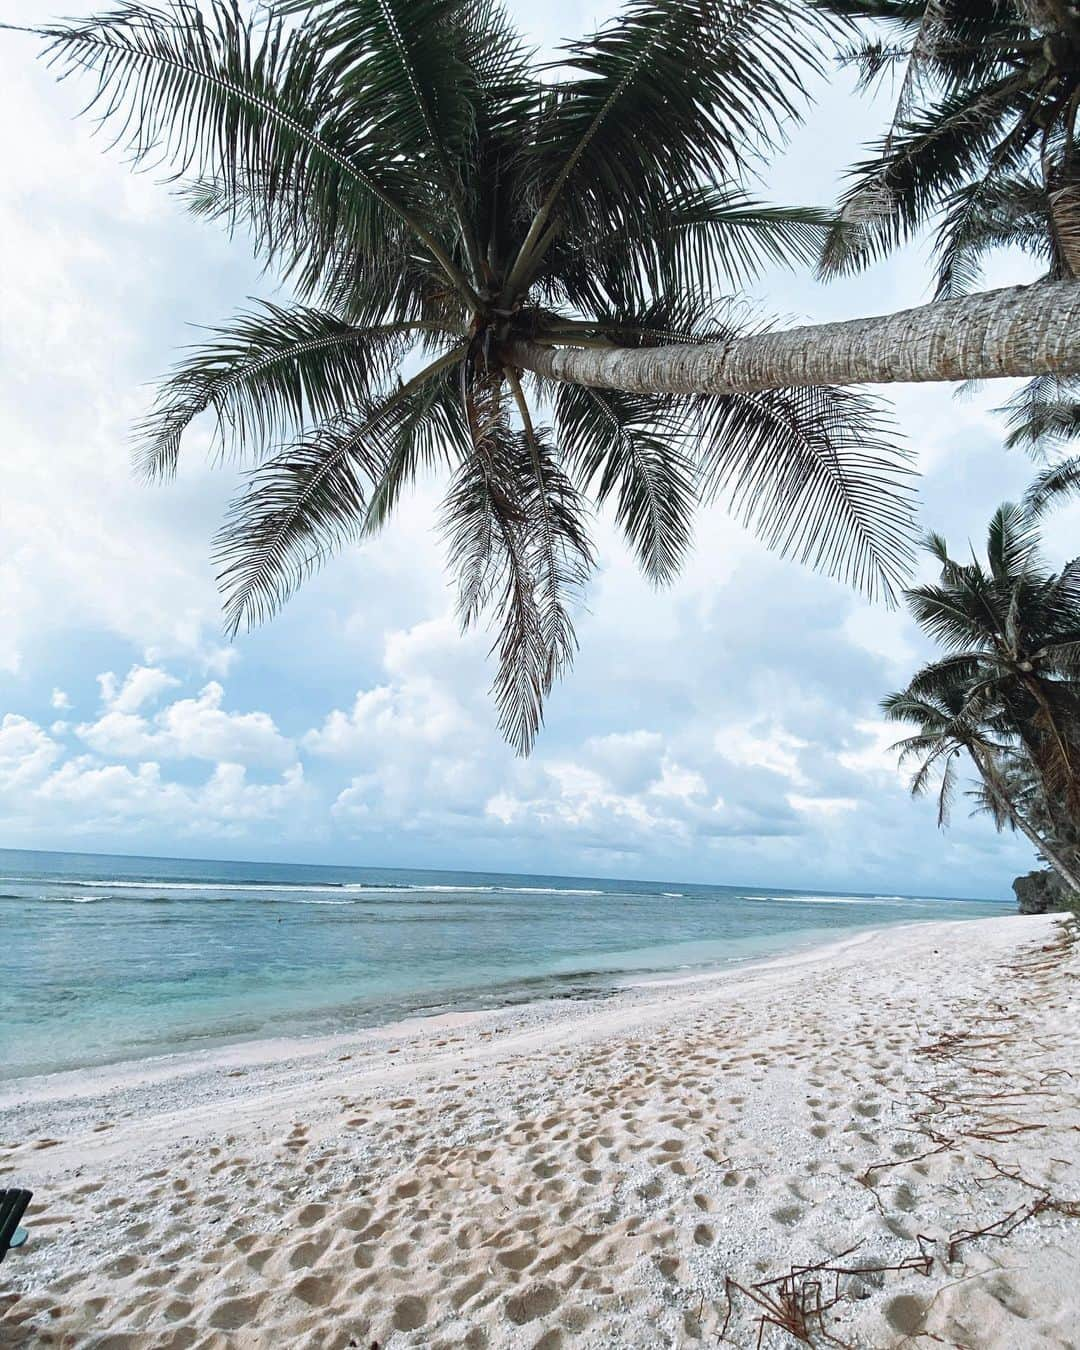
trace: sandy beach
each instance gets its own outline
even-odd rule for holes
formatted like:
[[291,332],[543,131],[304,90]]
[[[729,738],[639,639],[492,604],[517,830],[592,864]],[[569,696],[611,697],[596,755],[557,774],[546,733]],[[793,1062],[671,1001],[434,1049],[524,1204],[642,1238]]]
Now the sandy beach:
[[1014,917],[894,928],[722,975],[645,983],[606,998],[551,1003],[409,1023],[321,1040],[262,1042],[83,1072],[7,1082],[0,1089],[0,1167],[6,1184],[33,1188],[29,1243],[0,1268],[0,1345],[96,1347],[469,1347],[648,1347],[800,1343],[855,1346],[1062,1347],[1080,1344],[1080,954],[1057,919]]

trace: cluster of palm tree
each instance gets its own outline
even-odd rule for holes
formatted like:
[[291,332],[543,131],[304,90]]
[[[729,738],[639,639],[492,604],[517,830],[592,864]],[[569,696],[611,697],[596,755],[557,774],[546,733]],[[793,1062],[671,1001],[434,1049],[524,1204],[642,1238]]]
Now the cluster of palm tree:
[[[986,258],[996,249],[1017,248],[1038,263],[1045,281],[1080,278],[1080,9],[1068,0],[820,0],[823,6],[856,19],[862,32],[842,56],[868,88],[892,71],[900,76],[892,123],[854,169],[819,262],[823,275],[855,272],[930,227],[935,241],[936,296],[948,300],[978,287]],[[1053,573],[1039,557],[1038,518],[1047,508],[1080,490],[1080,458],[1069,446],[1080,431],[1080,382],[1072,372],[1038,375],[1006,402],[1007,446],[1024,448],[1042,464],[1021,505],[1005,504],[992,519],[987,542],[987,566],[953,560],[943,539],[930,535],[926,547],[941,566],[940,582],[904,592],[916,621],[946,652],[882,704],[888,717],[917,729],[898,745],[902,761],[916,759],[915,794],[937,782],[939,822],[946,820],[964,755],[978,771],[977,802],[999,825],[1023,832],[1061,878],[1067,892],[1080,896],[1080,559]]]
[[944,655],[919,671],[904,690],[886,697],[882,706],[888,719],[915,727],[914,733],[897,743],[902,762],[917,761],[911,790],[918,795],[937,783],[939,824],[946,823],[963,756],[967,755],[980,777],[977,801],[999,824],[1022,832],[1080,902],[1080,557],[1054,573],[1040,557],[1037,524],[1023,505],[1005,504],[996,512],[989,527],[985,567],[974,554],[970,562],[953,560],[943,539],[931,534],[925,545],[941,567],[940,581],[905,591],[911,613],[924,632],[944,648]]
[[[911,465],[859,383],[1014,375],[1066,381],[1080,372],[1080,290],[1074,280],[1075,11],[1017,18],[1008,0],[968,13],[949,0],[628,0],[617,19],[563,49],[554,66],[537,61],[495,0],[128,0],[109,14],[35,29],[59,75],[90,80],[90,108],[138,164],[168,165],[193,213],[249,234],[260,257],[292,289],[294,303],[257,305],[218,328],[172,372],[141,432],[140,463],[151,478],[174,473],[185,429],[204,412],[215,420],[221,450],[248,471],[215,545],[229,629],[261,621],[338,548],[379,531],[412,481],[435,471],[448,479],[442,521],[465,626],[488,615],[494,627],[500,723],[519,751],[532,746],[552,684],[574,655],[573,611],[594,563],[589,510],[608,502],[648,577],[669,582],[691,543],[694,504],[719,496],[771,546],[885,597],[905,580],[913,553]],[[821,212],[765,205],[749,195],[755,166],[807,107],[809,84],[862,21],[891,24],[899,41],[857,53],[869,76],[908,55],[903,110],[874,170],[863,174],[837,225]],[[765,264],[851,266],[912,229],[979,164],[987,184],[949,208],[941,300],[919,311],[775,333],[747,314],[744,291]],[[1042,285],[979,296],[961,295],[999,220],[1029,232],[1050,263]],[[936,79],[948,87],[929,131],[907,126],[913,92]],[[1031,153],[1039,159],[1021,212],[1006,203],[1006,174],[1029,174]]]

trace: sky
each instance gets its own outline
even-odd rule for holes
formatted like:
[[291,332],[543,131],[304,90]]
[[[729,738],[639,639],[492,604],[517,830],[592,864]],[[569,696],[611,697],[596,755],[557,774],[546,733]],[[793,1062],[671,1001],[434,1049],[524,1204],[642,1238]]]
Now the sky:
[[[939,832],[932,803],[910,799],[877,703],[933,653],[911,621],[767,551],[715,508],[701,513],[684,575],[660,592],[639,577],[608,518],[597,521],[600,566],[577,626],[582,650],[552,700],[532,758],[519,760],[496,732],[486,634],[460,635],[435,523],[438,485],[421,484],[383,534],[337,558],[263,630],[226,642],[208,547],[237,479],[208,462],[206,429],[194,428],[175,484],[147,487],[130,472],[130,430],[181,348],[254,297],[288,299],[244,244],[188,217],[153,174],[134,175],[78,113],[79,89],[55,83],[26,37],[0,32],[0,123],[6,179],[0,207],[0,793],[0,846],[365,865],[500,870],[918,894],[1007,897],[1012,877],[1034,865],[1030,848],[958,803],[950,830]],[[921,520],[960,546],[981,539],[995,505],[1022,492],[1032,467],[1003,448],[998,406],[1011,387],[998,382],[960,401],[943,385],[888,391],[921,470]],[[830,206],[843,170],[886,113],[854,98],[847,75],[834,74],[761,186],[771,200]],[[767,273],[755,289],[764,312],[798,323],[884,312],[929,299],[927,248],[915,247],[859,277],[823,287],[807,274]],[[522,28],[543,48],[587,31],[615,7],[561,0],[540,8],[513,3]],[[1065,560],[1080,518],[1075,507],[1052,516],[1044,535],[1051,559]],[[0,0],[0,21],[29,23],[57,12],[41,0]],[[988,286],[1030,279],[1022,263],[1004,257],[988,272]],[[64,0],[62,13],[93,13],[96,6]]]

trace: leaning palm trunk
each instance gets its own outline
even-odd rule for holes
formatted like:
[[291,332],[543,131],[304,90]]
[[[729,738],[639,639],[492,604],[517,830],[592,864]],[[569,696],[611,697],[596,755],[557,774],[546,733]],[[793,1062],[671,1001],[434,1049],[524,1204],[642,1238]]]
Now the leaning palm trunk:
[[550,347],[521,339],[508,344],[507,355],[517,366],[562,382],[641,393],[725,394],[814,385],[846,386],[855,384],[942,381],[1080,373],[1080,285],[1072,280],[1003,289],[881,316],[752,335],[727,342],[639,348]]
[[1052,844],[1045,840],[1011,799],[1005,789],[993,764],[974,747],[968,746],[969,753],[985,784],[990,795],[1006,818],[1022,833],[1058,874],[1075,895],[1080,896],[1080,875]]

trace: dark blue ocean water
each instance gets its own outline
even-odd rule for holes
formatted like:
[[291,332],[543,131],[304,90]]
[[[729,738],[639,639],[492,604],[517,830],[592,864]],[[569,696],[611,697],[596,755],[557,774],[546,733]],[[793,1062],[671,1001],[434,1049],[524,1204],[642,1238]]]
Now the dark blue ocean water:
[[82,1066],[261,1036],[330,1032],[420,1014],[609,990],[629,974],[724,966],[827,941],[861,928],[922,920],[1008,914],[1006,902],[836,894],[599,879],[183,860],[0,850],[0,1077]]

